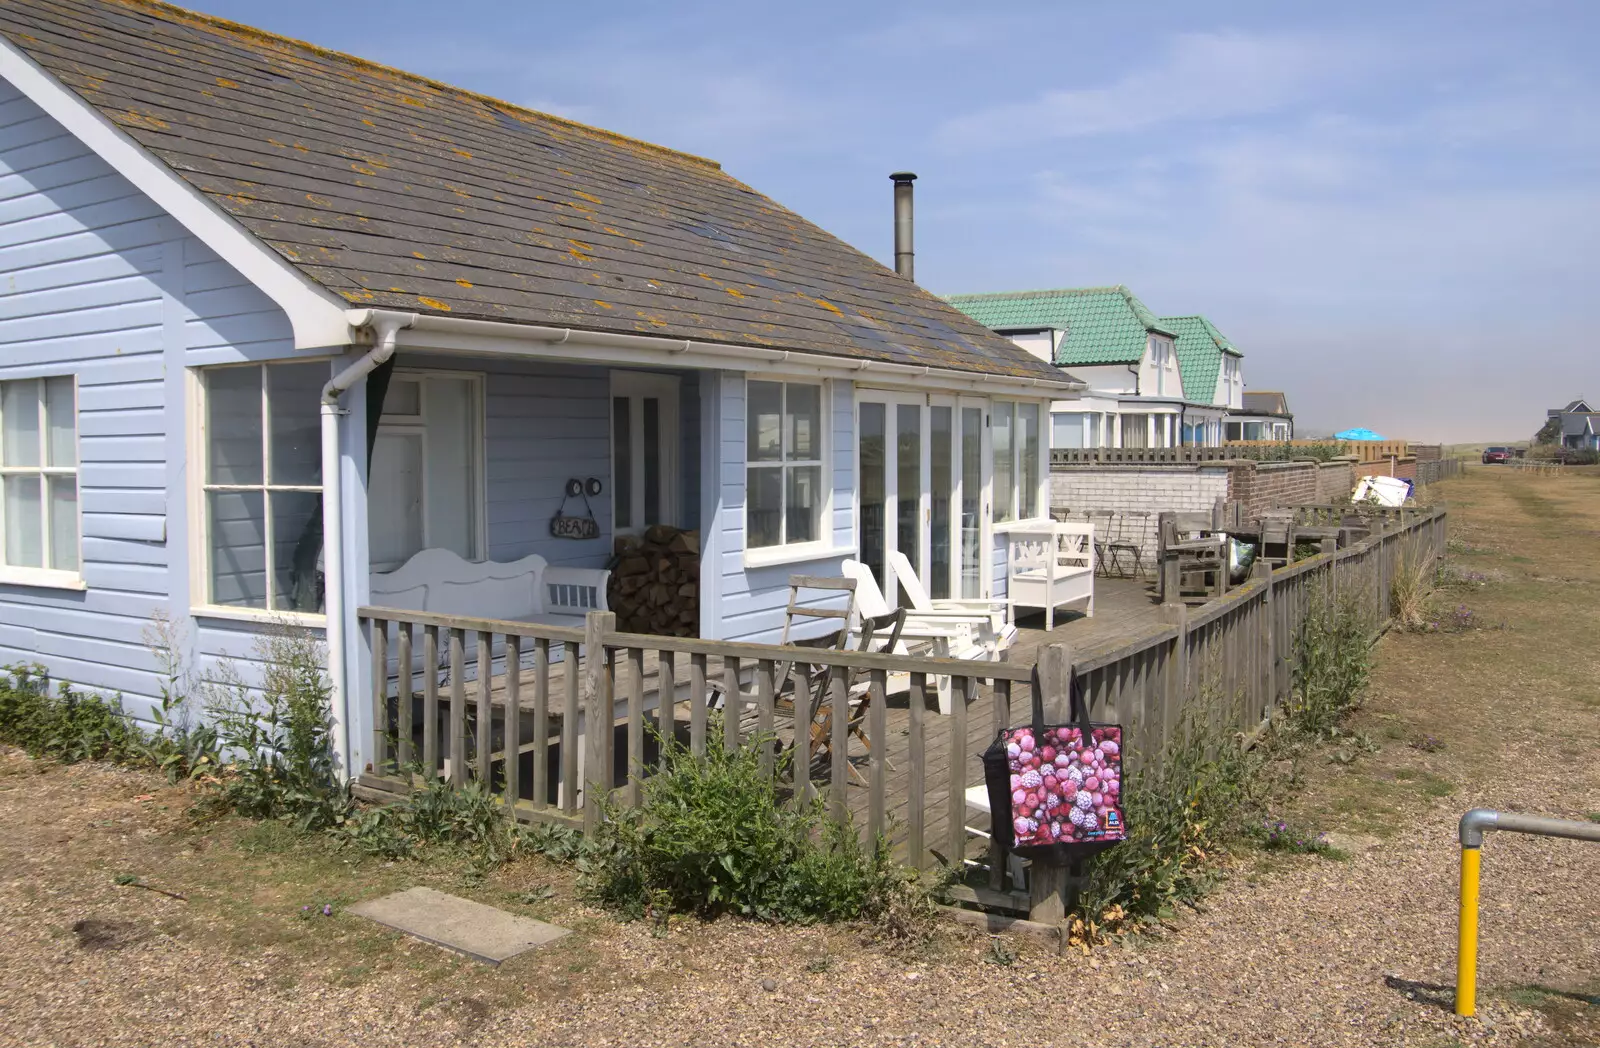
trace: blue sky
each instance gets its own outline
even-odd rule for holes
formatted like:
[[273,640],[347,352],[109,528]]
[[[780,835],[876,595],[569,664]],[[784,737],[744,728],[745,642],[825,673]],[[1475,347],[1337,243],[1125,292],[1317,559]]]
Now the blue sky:
[[1206,313],[1244,352],[1249,387],[1286,390],[1304,431],[1366,425],[1390,436],[1461,441],[1524,438],[1540,425],[1545,407],[1600,393],[1600,358],[1588,323],[1600,278],[1600,5],[1589,2],[1292,4],[1257,2],[995,5],[816,2],[805,5],[673,3],[558,4],[198,0],[201,9],[719,160],[731,173],[878,258],[891,260],[890,170],[917,171],[917,277],[937,293],[1126,283],[1160,314]]

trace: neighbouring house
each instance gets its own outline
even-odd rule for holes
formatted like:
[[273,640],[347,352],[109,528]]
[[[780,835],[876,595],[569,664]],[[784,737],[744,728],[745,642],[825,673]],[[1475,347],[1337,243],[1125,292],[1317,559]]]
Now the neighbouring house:
[[1181,418],[1183,445],[1220,446],[1224,435],[1224,420],[1228,413],[1241,410],[1243,390],[1242,353],[1203,315],[1160,317],[1161,325],[1176,334],[1175,347],[1187,402]]
[[1565,408],[1547,410],[1547,426],[1554,431],[1555,442],[1563,448],[1581,450],[1600,450],[1600,412],[1594,412],[1584,399],[1580,398],[1569,403]]
[[[1005,335],[1040,359],[1068,369],[1088,386],[1078,398],[1056,402],[1052,408],[1052,445],[1073,448],[1164,448],[1186,443],[1220,445],[1222,434],[1216,397],[1221,383],[1215,380],[1203,390],[1188,389],[1175,343],[1180,335],[1173,325],[1159,319],[1125,286],[953,295],[948,301],[994,331]],[[1230,368],[1216,362],[1214,375],[1237,375],[1237,352],[1215,333],[1212,351],[1201,348],[1209,323],[1195,339],[1196,381],[1203,385],[1201,356],[1211,354],[1234,362]]]
[[[263,32],[143,0],[8,0],[0,9],[0,408],[4,466],[0,660],[37,663],[82,687],[119,693],[141,717],[161,691],[157,663],[141,639],[152,614],[168,615],[186,637],[181,655],[201,674],[222,658],[249,659],[254,639],[282,620],[325,632],[346,759],[358,768],[370,733],[370,655],[355,616],[381,578],[391,602],[480,578],[500,596],[467,609],[546,600],[576,613],[606,603],[605,571],[617,541],[662,524],[698,533],[672,560],[699,573],[695,629],[706,638],[776,641],[793,573],[838,576],[843,558],[860,557],[894,593],[888,552],[904,552],[932,596],[1004,596],[1004,532],[1017,521],[1047,521],[1048,409],[1082,384],[702,159]],[[390,571],[441,572],[409,592]],[[565,579],[544,597],[522,568]]]
[[1269,441],[1290,441],[1294,435],[1293,415],[1289,410],[1285,394],[1278,391],[1243,391],[1241,400],[1243,407],[1228,414],[1225,419],[1226,440]]

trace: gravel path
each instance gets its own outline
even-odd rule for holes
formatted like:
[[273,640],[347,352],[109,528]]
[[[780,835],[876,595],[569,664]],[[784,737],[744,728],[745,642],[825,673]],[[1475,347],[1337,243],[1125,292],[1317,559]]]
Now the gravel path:
[[[41,769],[13,754],[0,760],[0,1045],[221,1045],[999,1045],[1082,1044],[1094,1046],[1600,1044],[1599,1005],[1560,996],[1600,993],[1600,850],[1566,842],[1492,835],[1485,850],[1481,1022],[1452,1017],[1457,816],[1475,804],[1577,817],[1600,810],[1600,697],[1594,640],[1600,617],[1600,536],[1592,528],[1561,551],[1543,543],[1548,529],[1510,497],[1534,480],[1476,471],[1450,494],[1463,510],[1451,531],[1482,551],[1468,555],[1507,579],[1470,597],[1481,618],[1506,618],[1510,631],[1386,638],[1371,701],[1357,722],[1384,745],[1352,766],[1316,765],[1296,809],[1326,820],[1370,789],[1394,812],[1385,833],[1348,834],[1349,862],[1303,857],[1244,862],[1203,913],[1185,915],[1160,936],[1063,958],[1018,941],[1015,964],[988,963],[989,937],[952,928],[918,956],[863,945],[848,929],[771,930],[731,921],[676,927],[663,939],[568,903],[551,916],[579,928],[569,948],[492,971],[448,960],[431,948],[367,931],[356,918],[337,916],[322,924],[275,918],[241,938],[234,922],[300,908],[249,879],[186,882],[180,854],[163,870],[151,856],[187,846],[195,868],[215,857],[185,825],[181,795],[137,774],[95,767]],[[154,869],[194,895],[188,903],[111,882],[118,868]],[[1540,494],[1546,511],[1600,516],[1600,483]],[[1447,783],[1449,797],[1404,788],[1416,781]],[[1404,742],[1425,733],[1444,745],[1425,753]]]

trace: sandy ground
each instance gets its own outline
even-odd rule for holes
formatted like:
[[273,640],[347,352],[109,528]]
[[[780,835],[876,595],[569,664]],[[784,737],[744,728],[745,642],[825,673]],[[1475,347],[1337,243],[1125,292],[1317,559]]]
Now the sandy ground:
[[[0,1045],[762,1045],[1401,1045],[1600,1044],[1600,847],[1495,834],[1485,847],[1480,1020],[1453,1018],[1457,817],[1477,805],[1579,818],[1600,812],[1600,644],[1600,478],[1529,479],[1488,468],[1448,485],[1455,567],[1485,577],[1448,597],[1494,628],[1454,634],[1392,635],[1381,643],[1371,700],[1352,726],[1370,741],[1349,764],[1321,757],[1304,762],[1305,787],[1284,814],[1333,832],[1351,858],[1245,856],[1202,913],[1187,913],[1158,935],[1063,958],[1019,940],[1013,964],[995,963],[990,937],[954,927],[914,954],[867,944],[851,929],[771,929],[733,921],[678,924],[661,937],[577,904],[567,872],[530,860],[478,883],[453,866],[376,863],[295,839],[279,829],[228,822],[197,827],[184,811],[191,797],[146,775],[102,767],[46,768],[13,753],[0,758]],[[351,900],[422,882],[568,925],[578,933],[552,948],[489,970],[376,929],[341,910]],[[114,882],[121,873],[185,895],[183,900]]]

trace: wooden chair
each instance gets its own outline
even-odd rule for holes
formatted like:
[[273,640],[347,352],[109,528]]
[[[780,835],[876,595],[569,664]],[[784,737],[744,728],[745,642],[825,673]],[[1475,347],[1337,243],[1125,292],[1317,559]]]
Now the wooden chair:
[[1293,511],[1268,511],[1262,515],[1260,522],[1259,546],[1257,555],[1258,563],[1264,563],[1274,568],[1286,567],[1294,562],[1294,550],[1297,538]]
[[1187,581],[1199,577],[1199,587],[1189,586],[1187,592],[1199,591],[1206,599],[1225,594],[1228,582],[1227,535],[1211,529],[1215,520],[1194,515],[1163,512],[1158,516],[1158,557],[1160,572],[1160,593],[1162,602],[1181,602]]
[[[789,578],[789,595],[779,645],[794,647],[833,647],[842,649],[847,642],[851,622],[855,614],[856,579],[846,577],[821,577],[796,575]],[[792,637],[797,619],[832,620],[838,623],[837,629],[813,638],[798,641]],[[775,701],[783,696],[790,684],[789,679],[797,658],[776,662],[774,677]],[[828,597],[843,592],[847,598],[843,607],[815,606],[803,602],[801,591],[816,590]],[[726,685],[721,681],[707,681],[711,708],[724,708],[726,704]],[[741,708],[748,710],[752,707],[755,697],[741,693]],[[793,709],[792,695],[788,701]]]
[[992,640],[994,647],[991,658],[1012,644],[1017,632],[1016,627],[1010,623],[1007,600],[983,599],[932,599],[928,595],[908,558],[901,551],[891,551],[888,556],[899,584],[911,604],[908,614],[916,616],[920,621],[931,621],[940,616],[948,617],[952,621],[963,621],[971,617],[988,616],[988,633],[979,638],[986,643]]
[[[903,655],[928,654],[950,658],[992,661],[998,657],[999,639],[994,630],[993,610],[972,611],[952,610],[921,611],[905,608],[905,622],[898,642],[888,651]],[[893,611],[870,568],[861,562],[848,559],[841,564],[841,570],[857,582],[856,594],[859,613],[862,617],[882,617]],[[949,676],[937,676],[940,713],[951,713],[952,691]],[[891,689],[897,692],[909,687],[909,674],[899,673],[891,676]]]
[[[843,673],[845,678],[847,721],[847,741],[850,736],[858,738],[870,753],[873,743],[865,728],[865,722],[871,701],[870,685],[863,678],[866,672],[825,667],[819,672],[811,674],[809,679],[810,715],[805,722],[809,727],[813,762],[824,762],[831,755],[834,709],[829,692],[836,674]],[[893,651],[899,648],[906,617],[906,609],[900,608],[882,615],[862,617],[858,629],[858,652]],[[860,779],[860,772],[851,764],[851,771]],[[797,721],[796,732],[803,729]]]

